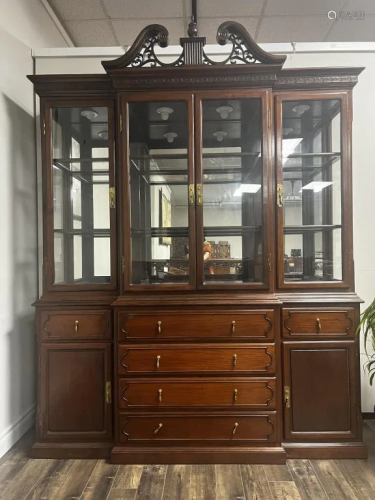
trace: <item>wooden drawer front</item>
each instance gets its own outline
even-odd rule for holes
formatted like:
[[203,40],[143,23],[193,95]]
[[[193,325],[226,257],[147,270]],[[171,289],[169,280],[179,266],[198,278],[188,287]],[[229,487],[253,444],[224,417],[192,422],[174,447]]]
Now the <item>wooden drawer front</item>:
[[118,369],[120,374],[163,373],[195,373],[200,372],[251,373],[273,373],[275,369],[275,347],[271,344],[238,344],[231,347],[213,346],[208,344],[194,345],[180,344],[179,346],[171,345],[159,345],[127,347],[119,346],[119,362]]
[[197,441],[270,442],[276,442],[276,413],[265,413],[245,416],[241,415],[232,415],[228,416],[214,415],[197,416],[162,414],[153,416],[143,415],[120,415],[119,422],[120,442],[150,441]]
[[193,338],[253,339],[265,339],[274,337],[274,310],[257,310],[255,311],[236,311],[224,313],[211,314],[201,313],[187,314],[183,312],[179,313],[175,311],[158,313],[150,312],[119,312],[119,341],[131,339],[138,340],[188,339]]
[[216,407],[262,409],[262,408],[275,409],[276,405],[275,396],[276,386],[274,378],[268,379],[242,379],[236,378],[231,380],[223,379],[178,379],[170,380],[164,379],[143,380],[119,379],[119,396],[120,408],[142,408],[151,407],[155,408],[178,407]]
[[100,310],[72,310],[68,311],[43,311],[41,314],[41,323],[42,337],[44,340],[61,339],[82,339],[87,338],[92,339],[94,338],[103,339],[111,337],[111,330],[110,311]]
[[290,309],[283,309],[283,333],[284,337],[319,337],[323,336],[340,337],[349,337],[355,335],[355,311],[353,308],[311,309],[292,308]]

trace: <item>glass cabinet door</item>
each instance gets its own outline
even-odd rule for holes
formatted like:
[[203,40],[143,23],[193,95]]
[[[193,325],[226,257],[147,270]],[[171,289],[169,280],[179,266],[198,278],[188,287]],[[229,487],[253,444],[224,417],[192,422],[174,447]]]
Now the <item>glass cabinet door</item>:
[[268,177],[267,164],[267,126],[268,118],[266,94],[259,93],[245,98],[243,93],[233,98],[233,93],[227,96],[221,94],[216,100],[202,94],[197,101],[197,132],[200,142],[198,146],[197,185],[197,219],[198,223],[197,244],[198,281],[203,287],[264,288],[268,287],[270,259],[266,234],[267,220],[271,211],[265,210]]
[[156,287],[165,289],[190,288],[195,287],[195,246],[194,179],[192,150],[193,140],[191,123],[192,119],[192,97],[179,95],[178,99],[165,98],[165,94],[155,97],[154,101],[146,100],[141,96],[123,104],[123,114],[127,117],[128,129],[127,152],[127,175],[124,188],[128,194],[127,206],[129,211],[126,223],[125,234],[129,236],[130,244],[129,255],[125,255],[125,288],[139,289]]
[[318,282],[325,282],[329,286],[342,286],[344,279],[343,251],[348,234],[345,234],[342,200],[347,199],[344,192],[343,174],[347,160],[346,149],[348,144],[346,123],[347,118],[345,97],[326,95],[321,98],[313,97],[296,99],[296,95],[285,98],[279,96],[276,100],[279,129],[277,143],[278,181],[277,199],[279,222],[279,244],[283,247],[279,256],[280,286],[311,286]]
[[52,168],[47,168],[47,189],[51,189],[52,209],[47,226],[47,246],[49,250],[48,261],[53,263],[49,278],[47,283],[54,288],[72,286],[88,287],[90,289],[115,286],[116,279],[114,269],[113,243],[111,239],[111,230],[114,226],[114,211],[110,207],[110,187],[114,187],[113,168],[113,104],[106,102],[102,104],[91,104],[75,106],[63,104],[47,108],[48,138],[46,150]]

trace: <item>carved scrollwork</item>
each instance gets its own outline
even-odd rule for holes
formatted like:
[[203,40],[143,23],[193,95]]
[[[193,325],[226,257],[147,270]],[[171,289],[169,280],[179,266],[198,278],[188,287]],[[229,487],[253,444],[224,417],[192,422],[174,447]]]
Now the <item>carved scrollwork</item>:
[[267,438],[269,441],[270,436],[274,433],[275,429],[275,427],[273,423],[270,419],[270,417],[268,414],[267,418],[267,422],[272,428],[271,432],[267,434]]
[[271,392],[271,393],[270,397],[266,400],[266,406],[268,406],[270,402],[274,399],[274,389],[270,386],[268,380],[265,384],[267,389]]
[[124,360],[125,358],[129,353],[128,349],[126,349],[124,353],[121,357],[120,359],[120,363],[123,368],[125,368],[126,372],[128,369],[128,365],[126,365]]
[[130,434],[125,431],[125,428],[126,426],[129,422],[128,418],[127,421],[126,419],[122,426],[122,432],[126,437],[127,440],[129,440]]
[[189,26],[189,38],[181,38],[182,53],[174,62],[163,62],[154,51],[156,46],[164,47],[168,46],[168,31],[164,26],[156,24],[150,25],[143,29],[128,52],[114,61],[101,62],[106,71],[116,70],[131,67],[136,68],[149,67],[176,67],[188,65],[210,65],[243,64],[249,65],[258,64],[272,64],[281,65],[286,61],[286,56],[278,56],[270,54],[261,49],[242,25],[233,21],[228,21],[221,24],[218,29],[216,38],[220,45],[232,44],[230,53],[223,61],[215,61],[209,58],[204,51],[205,39],[197,36],[197,30],[194,23]]
[[125,397],[125,393],[129,388],[130,387],[128,382],[127,382],[121,393],[121,397],[124,402],[125,402],[128,407],[129,404],[129,400]]
[[268,318],[267,314],[268,313],[264,314],[264,318],[267,323],[268,323],[268,327],[265,331],[264,334],[265,336],[272,330],[273,324],[270,318]]
[[345,311],[345,318],[347,319],[348,325],[346,329],[346,333],[349,333],[352,328],[353,324],[352,318],[349,316],[349,312],[347,311]]
[[271,353],[269,352],[268,347],[265,347],[264,350],[265,354],[269,356],[270,360],[268,364],[265,366],[265,370],[266,372],[271,365],[272,365],[273,361],[273,357]]

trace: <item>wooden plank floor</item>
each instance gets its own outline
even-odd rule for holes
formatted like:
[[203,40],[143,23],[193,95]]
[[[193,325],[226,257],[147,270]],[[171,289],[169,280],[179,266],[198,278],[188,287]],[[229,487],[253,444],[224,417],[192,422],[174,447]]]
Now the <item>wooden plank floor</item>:
[[369,460],[288,460],[287,465],[146,465],[120,466],[107,463],[103,460],[33,460],[28,458],[28,452],[34,436],[30,431],[0,460],[0,499],[5,500],[280,500],[375,500],[375,420],[364,422],[365,440],[369,447]]

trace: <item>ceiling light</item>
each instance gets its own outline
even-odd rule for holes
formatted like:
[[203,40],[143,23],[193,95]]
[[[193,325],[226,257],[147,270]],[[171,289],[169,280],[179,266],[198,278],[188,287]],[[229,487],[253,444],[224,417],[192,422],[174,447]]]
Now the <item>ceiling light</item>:
[[166,132],[165,134],[164,132],[164,137],[167,139],[168,143],[173,143],[174,139],[177,137],[177,133],[173,132]]
[[160,107],[156,109],[156,112],[161,115],[161,119],[164,121],[167,121],[170,115],[171,114],[173,113],[173,109],[169,107]]
[[242,196],[243,193],[248,193],[253,194],[258,192],[261,187],[261,184],[241,184],[237,190],[235,191],[233,196],[239,197],[237,196]]
[[98,134],[102,139],[107,140],[108,138],[108,130],[101,130],[103,131],[99,131]]
[[227,132],[223,131],[224,130],[220,130],[215,132],[214,131],[213,135],[217,140],[218,142],[222,142],[225,136],[227,136]]
[[230,106],[226,105],[222,106],[220,106],[216,108],[216,111],[221,115],[219,116],[223,119],[227,119],[229,115],[233,110],[234,109]]
[[283,134],[284,136],[288,136],[293,130],[294,129],[290,127],[287,127],[283,128]]
[[292,139],[283,139],[282,144],[282,154],[284,158],[294,153],[295,150],[300,143],[303,139],[304,138],[296,138]]
[[89,120],[93,120],[94,118],[98,117],[98,113],[94,110],[92,109],[85,109],[81,111],[81,115]]
[[292,108],[292,111],[299,115],[301,115],[305,113],[306,111],[310,109],[310,106],[305,104],[299,104]]
[[326,182],[314,181],[301,188],[301,190],[313,190],[315,194],[316,193],[320,192],[325,188],[333,184],[333,182]]

